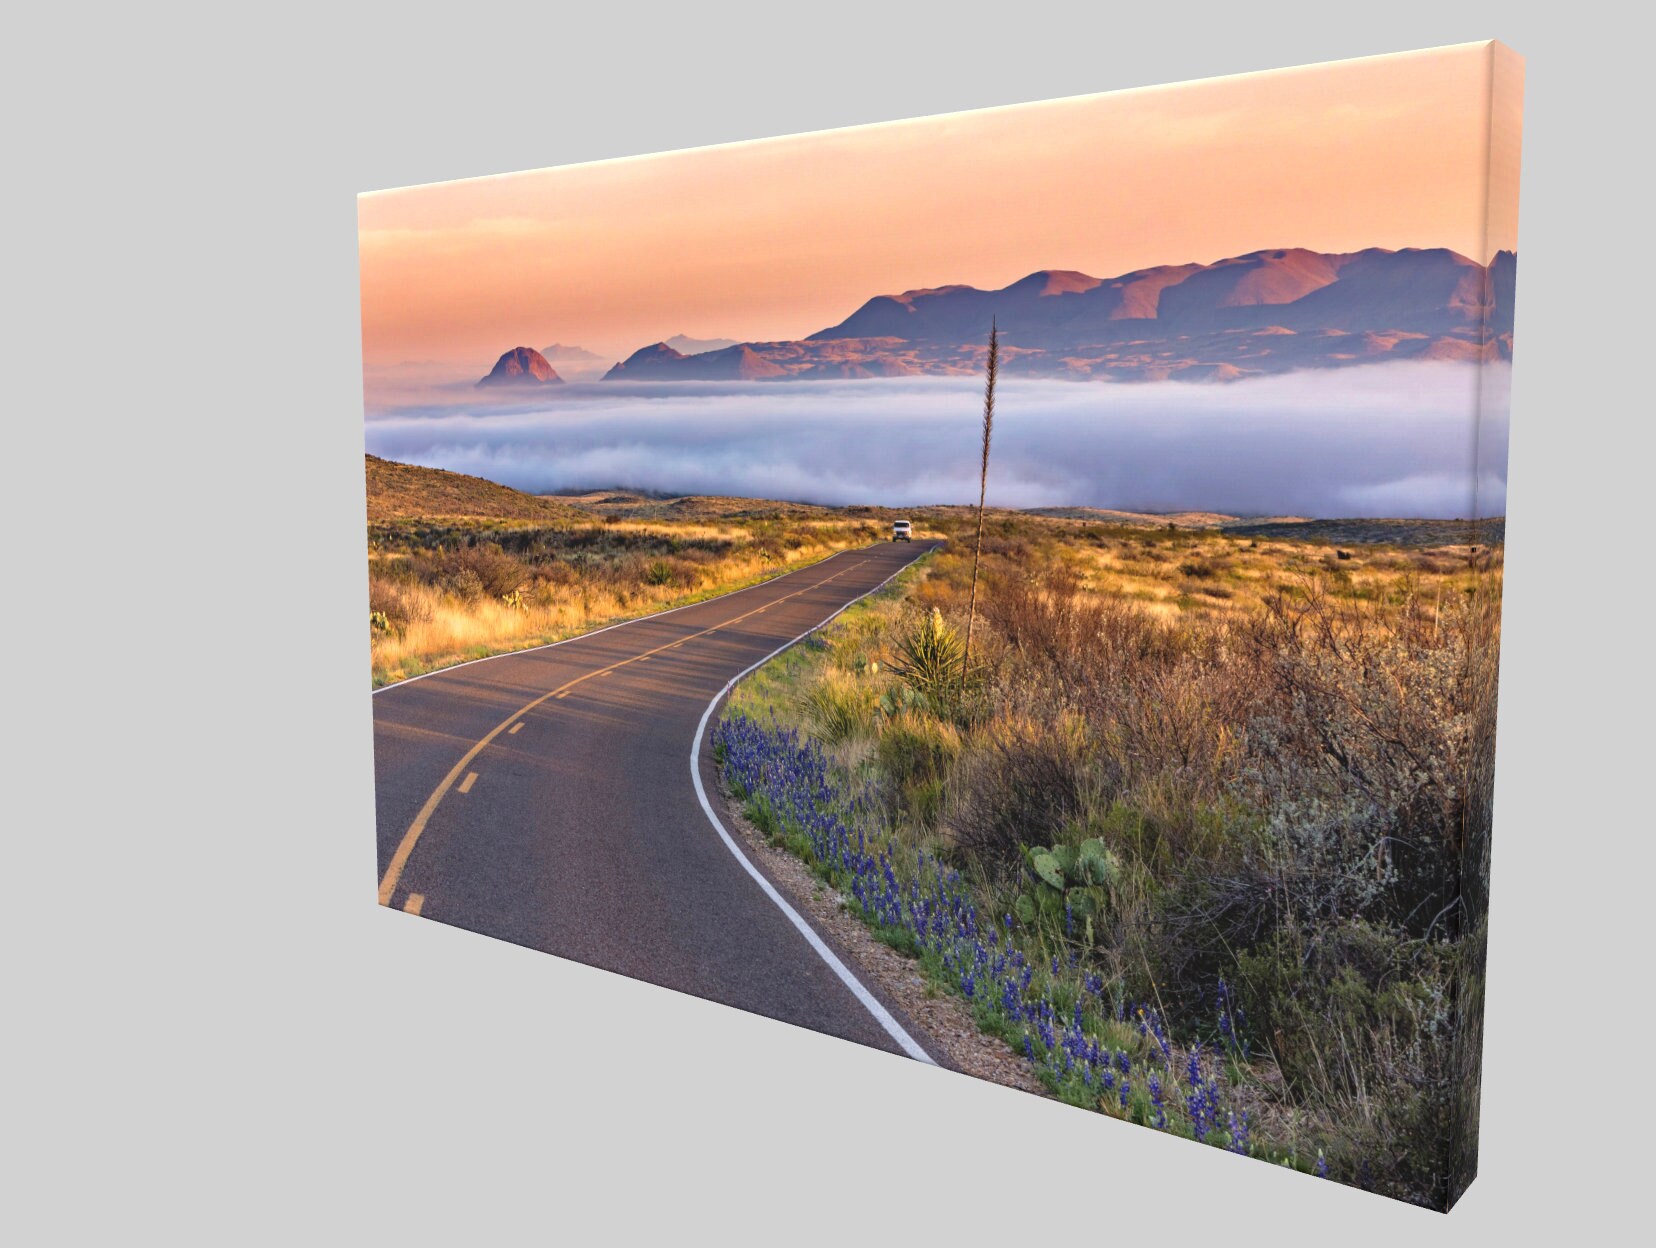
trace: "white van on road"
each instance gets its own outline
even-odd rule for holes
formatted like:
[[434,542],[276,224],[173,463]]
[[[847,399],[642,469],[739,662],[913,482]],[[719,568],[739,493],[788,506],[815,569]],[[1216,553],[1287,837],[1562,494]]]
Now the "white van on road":
[[899,520],[894,523],[891,541],[912,541],[912,529],[911,522],[907,520]]

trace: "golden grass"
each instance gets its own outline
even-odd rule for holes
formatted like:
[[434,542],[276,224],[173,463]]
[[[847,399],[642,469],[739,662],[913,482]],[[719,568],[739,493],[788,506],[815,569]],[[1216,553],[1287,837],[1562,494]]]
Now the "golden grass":
[[[865,539],[847,540],[842,533],[837,540],[822,537],[776,556],[754,548],[738,548],[701,569],[698,585],[619,583],[599,577],[521,594],[516,603],[497,597],[460,597],[437,585],[386,574],[410,557],[404,552],[376,552],[370,556],[370,595],[373,602],[395,602],[396,625],[371,631],[372,684],[376,687],[477,658],[547,644],[607,625],[706,599],[812,563],[841,549],[862,544]],[[615,525],[609,529],[657,536],[666,531],[677,537],[733,537],[713,526]]]

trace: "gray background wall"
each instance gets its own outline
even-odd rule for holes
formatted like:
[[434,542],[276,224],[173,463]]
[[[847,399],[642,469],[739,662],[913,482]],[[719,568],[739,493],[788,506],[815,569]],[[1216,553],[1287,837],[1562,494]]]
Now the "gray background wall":
[[[23,1142],[6,1211],[41,1241],[156,1227],[179,1241],[652,1241],[1026,1241],[1480,1243],[1517,1235],[1615,1239],[1641,1188],[1646,932],[1648,465],[1645,35],[1603,6],[1257,4],[1139,8],[1028,2],[1014,5],[640,6],[467,5],[291,6],[250,13],[177,6],[13,18],[5,90],[14,163],[6,202],[10,399],[6,432],[8,546],[8,1135]],[[369,715],[366,693],[354,199],[355,191],[1493,37],[1529,57],[1483,1175],[1447,1221],[375,907]]]

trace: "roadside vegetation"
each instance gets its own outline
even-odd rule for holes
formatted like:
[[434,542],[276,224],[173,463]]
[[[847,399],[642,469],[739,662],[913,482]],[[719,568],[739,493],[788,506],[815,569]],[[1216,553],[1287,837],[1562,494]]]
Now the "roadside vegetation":
[[952,546],[756,673],[734,692],[714,739],[726,780],[754,824],[805,859],[885,941],[914,955],[932,983],[967,1000],[981,1027],[1024,1055],[1055,1096],[1088,1108],[1432,1207],[1447,1207],[1465,1186],[1476,1107],[1501,549],[1487,533],[1427,529],[1429,544],[1409,545],[1406,527],[1385,532],[1397,545],[1335,545],[1289,523],[1256,534],[992,514],[987,527],[970,671],[961,663],[971,571],[969,515],[935,512],[927,523],[956,537]]
[[477,478],[368,458],[369,629],[374,687],[468,660],[555,641],[610,623],[678,606],[751,584],[880,537],[881,520],[792,504],[720,499],[659,500],[626,491],[553,499],[525,495]]

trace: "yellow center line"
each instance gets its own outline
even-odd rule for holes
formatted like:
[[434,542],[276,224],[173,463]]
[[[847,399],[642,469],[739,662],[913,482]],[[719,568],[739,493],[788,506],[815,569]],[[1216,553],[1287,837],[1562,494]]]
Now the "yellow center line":
[[478,773],[469,771],[458,787],[458,791],[462,794],[468,793],[474,785],[478,777]]
[[508,735],[513,735],[519,732],[524,726],[524,722],[520,721],[510,729]]
[[[748,612],[690,635],[674,643],[667,643],[573,679],[525,704],[468,749],[428,797],[403,836],[380,883],[378,898],[381,905],[389,906],[401,875],[419,839],[441,800],[481,752],[512,725],[549,699],[565,697],[571,689],[587,680],[606,675],[631,663],[742,622],[768,608],[821,587],[866,563],[864,559],[829,576]],[[459,788],[465,793],[476,777],[473,772]]]
[[425,900],[425,894],[411,893],[405,901],[403,908],[406,912],[416,915],[420,914]]

